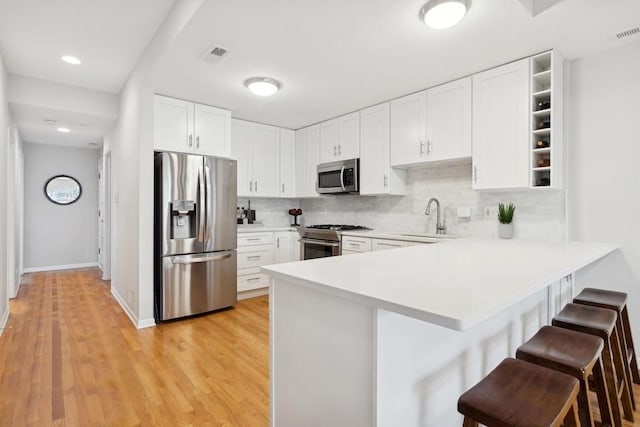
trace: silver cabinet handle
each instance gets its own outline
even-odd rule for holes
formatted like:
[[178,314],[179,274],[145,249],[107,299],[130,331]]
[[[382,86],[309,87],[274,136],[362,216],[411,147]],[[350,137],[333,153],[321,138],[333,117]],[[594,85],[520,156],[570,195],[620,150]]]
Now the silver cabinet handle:
[[335,144],[333,147],[333,152],[334,156],[337,156],[337,147]]
[[254,191],[257,192],[258,192],[258,181],[256,180],[254,184]]
[[384,174],[384,187],[386,188],[388,185],[388,178],[387,174]]
[[191,148],[193,144],[193,135],[189,135],[188,140],[189,140],[188,145]]
[[260,280],[260,277],[254,277],[253,278],[249,278],[248,277],[247,282],[252,282]]
[[226,252],[218,255],[204,256],[196,257],[198,256],[182,256],[172,257],[171,260],[173,264],[188,264],[199,263],[204,262],[215,261],[231,257],[232,252]]
[[478,170],[477,166],[474,166],[474,183],[477,183],[478,177]]
[[278,236],[277,241],[277,248],[280,248],[280,239]]
[[257,238],[248,238],[245,240],[250,241],[259,241],[262,239],[259,237]]
[[341,155],[341,146],[339,143],[338,148],[338,155]]
[[425,149],[424,145],[425,145],[423,141],[420,141],[420,155],[423,155],[425,151]]
[[254,256],[248,256],[247,259],[250,260],[258,260],[262,257],[258,255]]
[[432,144],[430,140],[427,140],[427,154],[430,156],[432,152]]
[[282,193],[285,193],[285,184],[282,184]]
[[252,192],[253,190],[253,183],[251,180],[249,183],[249,191]]
[[199,149],[200,143],[200,138],[198,135],[196,138],[196,148]]

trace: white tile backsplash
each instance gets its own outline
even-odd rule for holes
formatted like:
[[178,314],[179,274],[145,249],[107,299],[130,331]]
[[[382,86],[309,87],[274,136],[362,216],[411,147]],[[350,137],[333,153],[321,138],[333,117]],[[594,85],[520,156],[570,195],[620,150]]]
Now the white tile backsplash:
[[[250,200],[252,209],[256,210],[256,220],[269,227],[282,227],[287,226],[293,223],[293,217],[288,214],[288,210],[292,208],[300,208],[300,200],[296,199],[284,199],[238,198],[237,206],[247,208]],[[297,218],[300,222],[301,217]]]

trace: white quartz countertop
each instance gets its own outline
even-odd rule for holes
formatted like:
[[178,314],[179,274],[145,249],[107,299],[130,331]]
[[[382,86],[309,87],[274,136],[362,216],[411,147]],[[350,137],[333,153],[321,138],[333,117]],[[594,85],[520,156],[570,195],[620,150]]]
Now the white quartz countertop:
[[356,230],[354,231],[345,231],[341,232],[341,235],[346,236],[361,237],[404,241],[424,243],[435,243],[460,238],[465,236],[449,234],[441,235],[426,233],[414,232],[416,233],[408,232],[385,231],[371,230]]
[[288,231],[297,231],[297,228],[288,226],[282,227],[275,227],[265,226],[261,224],[252,224],[240,225],[240,223],[237,227],[237,233],[242,233],[265,232]]
[[421,245],[391,250],[316,259],[261,267],[262,271],[277,279],[282,279],[336,295],[456,330],[467,329],[521,301],[566,276],[616,250],[618,246],[613,244],[578,242],[560,242],[463,238],[429,245]]

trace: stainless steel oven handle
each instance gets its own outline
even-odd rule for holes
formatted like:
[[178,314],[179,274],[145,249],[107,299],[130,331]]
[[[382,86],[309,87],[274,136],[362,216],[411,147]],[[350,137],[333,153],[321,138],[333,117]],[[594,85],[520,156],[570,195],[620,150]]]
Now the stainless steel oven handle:
[[215,261],[231,257],[232,252],[226,252],[226,253],[215,255],[197,257],[191,256],[181,256],[171,257],[172,264],[189,264],[205,262],[211,261]]
[[322,246],[338,247],[340,245],[339,242],[335,242],[320,240],[310,239],[302,238],[304,239],[300,239],[300,242],[304,244],[307,243],[316,244]]
[[345,190],[344,180],[344,176],[345,166],[342,166],[340,174],[340,182],[342,190],[345,191],[346,189]]

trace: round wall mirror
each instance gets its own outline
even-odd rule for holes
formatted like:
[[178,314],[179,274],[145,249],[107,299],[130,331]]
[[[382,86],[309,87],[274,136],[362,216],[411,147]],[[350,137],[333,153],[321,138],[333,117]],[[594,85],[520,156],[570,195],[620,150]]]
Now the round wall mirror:
[[44,186],[44,191],[47,198],[53,203],[61,205],[68,205],[77,201],[80,197],[82,193],[82,188],[79,182],[73,177],[66,175],[58,175],[49,179]]

